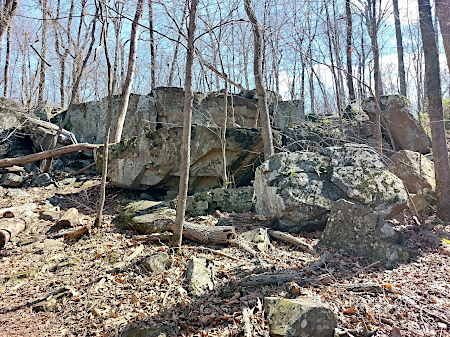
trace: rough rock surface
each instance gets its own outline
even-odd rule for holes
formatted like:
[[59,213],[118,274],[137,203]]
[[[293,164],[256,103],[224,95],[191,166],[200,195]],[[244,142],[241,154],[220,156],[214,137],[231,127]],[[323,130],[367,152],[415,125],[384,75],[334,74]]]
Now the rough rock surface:
[[168,266],[170,262],[170,258],[168,254],[165,252],[160,252],[149,256],[142,261],[142,265],[152,272],[155,273],[165,270]]
[[[431,141],[417,121],[413,116],[410,108],[405,98],[399,95],[390,95],[380,97],[380,107],[382,115],[386,121],[396,146],[396,150],[409,150],[422,153],[429,153],[431,146]],[[361,104],[361,108],[367,113],[371,121],[376,121],[376,107],[374,98],[364,100]]]
[[3,175],[0,175],[0,182],[2,186],[9,187],[17,187],[21,185],[23,183],[24,179],[22,176],[14,173],[7,173]]
[[408,191],[415,194],[420,193],[424,189],[435,189],[436,185],[434,167],[434,163],[419,153],[407,150],[397,151],[392,157],[388,166],[390,171],[403,180]]
[[269,236],[267,232],[267,229],[260,228],[256,228],[256,229],[245,232],[241,234],[244,239],[254,244],[258,250],[262,252],[266,252],[268,250],[270,242]]
[[257,213],[262,214],[272,215],[279,219],[277,229],[295,232],[322,229],[325,225],[330,211],[334,201],[341,199],[351,200],[366,205],[377,211],[384,217],[399,213],[406,207],[407,197],[401,180],[393,174],[389,172],[378,154],[369,147],[355,144],[347,144],[346,146],[321,149],[320,153],[305,152],[287,153],[280,153],[273,156],[256,169],[254,185],[256,202],[255,206]]
[[[155,131],[146,133],[129,141],[123,141],[110,147],[109,179],[113,185],[124,188],[143,190],[153,187],[169,190],[178,190],[181,158],[180,152],[182,135],[182,127],[174,127],[172,128],[162,128]],[[210,189],[220,185],[222,169],[222,154],[220,137],[212,130],[202,126],[194,125],[192,129],[191,148],[191,161],[189,187],[189,194]],[[253,165],[258,164],[262,148],[262,140],[260,131],[254,129],[234,128],[228,128],[227,133],[226,152],[227,166],[237,186],[248,184],[253,177]],[[100,157],[102,149],[98,149],[95,153],[97,157],[97,162],[100,166]]]
[[354,255],[361,256],[372,262],[380,261],[390,265],[397,261],[404,261],[409,259],[410,254],[401,244],[401,234],[393,228],[386,222],[375,212],[370,208],[341,199],[336,202],[333,206],[322,237],[322,242]]
[[264,307],[268,309],[270,336],[276,337],[287,336],[318,337],[329,337],[334,335],[334,330],[337,324],[336,319],[331,309],[328,305],[318,302],[306,299],[291,299],[272,297],[266,297],[264,300]]
[[167,207],[165,203],[145,200],[129,203],[115,218],[114,223],[118,229],[126,229],[135,230],[141,234],[148,234],[160,232],[164,232],[168,221],[175,221],[175,210]]
[[[186,204],[186,212],[191,216],[205,215],[213,212],[217,210],[224,212],[237,212],[235,213],[251,212],[253,205],[253,196],[254,190],[252,186],[241,186],[243,187],[225,189],[220,187],[203,192],[198,192],[191,196],[188,196]],[[176,206],[176,200],[172,200],[171,205],[174,209]]]
[[212,273],[212,269],[211,262],[205,258],[192,258],[189,262],[186,271],[186,277],[188,284],[189,292],[194,295],[199,295],[203,294],[206,288],[211,282]]
[[[182,88],[170,87],[161,87],[155,89],[148,95],[131,94],[123,131],[123,140],[138,135],[143,131],[149,130],[153,131],[162,126],[183,126],[183,114],[184,92]],[[80,142],[102,143],[105,132],[104,128],[107,105],[107,99],[105,98],[99,101],[75,104],[70,114],[70,122],[67,128],[77,135]],[[209,127],[222,126],[224,121],[224,94],[220,91],[210,93],[194,93],[194,104],[192,123]],[[257,109],[257,97],[249,92],[228,97],[228,127],[234,127],[236,123],[239,127],[253,128]],[[275,128],[284,130],[286,126],[299,121],[304,118],[302,101],[277,101],[281,98],[272,95],[269,104],[273,111]],[[121,97],[115,96],[113,104],[113,121]],[[60,114],[54,121],[61,120],[64,114]]]

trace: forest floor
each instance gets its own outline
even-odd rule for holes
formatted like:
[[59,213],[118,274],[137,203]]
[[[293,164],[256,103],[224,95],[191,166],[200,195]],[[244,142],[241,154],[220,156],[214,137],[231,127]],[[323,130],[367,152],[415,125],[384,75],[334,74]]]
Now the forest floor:
[[[407,263],[401,263],[389,269],[379,263],[371,264],[320,244],[320,232],[295,235],[316,248],[317,257],[299,250],[291,245],[273,241],[268,251],[254,258],[236,246],[206,247],[187,240],[183,242],[182,255],[174,254],[167,242],[153,243],[138,240],[134,232],[118,231],[111,222],[119,207],[119,200],[132,197],[126,192],[109,186],[107,193],[105,220],[101,228],[90,228],[89,233],[76,242],[66,243],[53,250],[46,249],[44,245],[48,231],[55,221],[36,219],[31,227],[17,236],[0,251],[0,336],[117,336],[133,325],[164,327],[168,336],[232,336],[243,335],[243,307],[249,307],[252,336],[269,336],[269,321],[261,303],[264,296],[298,297],[311,299],[329,304],[338,321],[338,336],[450,336],[450,253],[439,243],[442,237],[450,238],[450,227],[436,221],[432,213],[425,219],[429,229],[421,229],[408,214],[405,222],[397,225],[405,237],[405,245],[418,254]],[[71,207],[76,207],[80,214],[81,225],[93,225],[99,192],[99,180],[91,187],[76,187],[72,184],[58,187],[23,188],[27,195],[10,197],[7,189],[0,189],[0,208],[15,206],[30,202],[38,204],[38,212],[51,209],[48,198],[57,198],[61,213]],[[294,283],[242,288],[237,285],[243,271],[259,265],[270,265],[277,273],[292,273],[304,270],[326,252],[333,254],[331,259],[321,268]],[[185,275],[187,263],[194,256],[205,256],[212,262],[216,271],[210,288],[203,296],[188,296]],[[160,251],[168,252],[171,260],[170,266],[163,272],[152,274],[139,263],[144,257]],[[52,311],[39,311],[41,301],[60,297]],[[213,225],[218,221],[217,215],[188,220]],[[125,260],[125,267],[114,270],[113,265]],[[10,275],[25,272],[21,277],[10,278]]]

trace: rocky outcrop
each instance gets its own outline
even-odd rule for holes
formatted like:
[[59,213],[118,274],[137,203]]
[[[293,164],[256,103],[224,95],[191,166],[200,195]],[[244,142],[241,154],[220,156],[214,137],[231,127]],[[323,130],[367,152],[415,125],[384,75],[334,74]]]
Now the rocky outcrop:
[[406,248],[400,245],[401,241],[401,234],[384,221],[381,216],[369,208],[341,199],[334,204],[330,213],[322,238],[322,242],[342,250],[351,254],[363,257],[371,262],[380,261],[391,265],[397,261],[404,261],[409,259],[410,255]]
[[[183,126],[183,116],[184,92],[182,88],[170,87],[162,87],[154,89],[149,95],[131,94],[123,131],[122,139],[128,139],[145,131],[152,131],[165,126]],[[97,101],[77,104],[73,106],[70,115],[70,121],[67,128],[76,134],[80,142],[99,143],[103,142],[105,131],[107,98]],[[224,92],[213,92],[211,93],[194,93],[194,97],[192,123],[209,127],[223,126],[224,120]],[[257,98],[251,90],[244,93],[230,95],[227,102],[228,107],[227,114],[229,127],[237,126],[247,128],[253,128],[257,111]],[[284,130],[288,125],[297,123],[304,118],[302,101],[281,101],[279,95],[271,94],[269,98],[269,105],[272,111],[274,128]],[[113,102],[113,114],[112,119],[113,121],[120,101],[120,96],[115,96]],[[63,113],[52,119],[55,123],[65,117]]]
[[[382,115],[386,122],[395,144],[397,150],[409,150],[422,153],[429,153],[431,146],[431,142],[424,130],[419,124],[412,114],[406,98],[399,95],[392,95],[388,96],[382,96],[380,99],[380,107]],[[374,98],[364,100],[361,104],[362,110],[367,113],[371,121],[376,121],[376,107]],[[388,137],[387,133],[385,136]]]
[[[110,147],[109,178],[112,184],[120,187],[138,190],[143,190],[153,187],[166,190],[178,190],[181,158],[180,152],[182,135],[182,127],[165,127],[152,132],[148,132],[130,140],[125,140]],[[192,129],[191,148],[191,161],[189,187],[189,194],[210,189],[220,185],[222,169],[222,158],[221,141],[219,135],[213,130],[203,126],[194,125]],[[237,186],[247,185],[253,177],[253,165],[258,165],[262,147],[262,140],[260,131],[252,129],[236,128],[228,128],[226,138],[226,153],[227,167]],[[96,152],[97,158],[97,163],[100,163],[101,149]]]
[[334,330],[337,325],[336,319],[330,307],[326,304],[307,299],[291,299],[272,297],[265,297],[263,302],[264,306],[268,311],[270,335],[274,337],[289,336],[316,337],[329,337],[334,335]]
[[395,153],[392,157],[388,166],[390,171],[403,180],[404,183],[410,193],[420,193],[422,189],[430,189],[434,190],[436,186],[434,166],[434,163],[419,153],[407,150],[403,150]]
[[342,147],[330,147],[322,149],[317,153],[308,152],[280,153],[273,156],[256,169],[254,185],[256,202],[255,206],[257,213],[275,216],[278,220],[277,229],[295,232],[323,229],[326,223],[331,209],[334,202],[340,199],[350,200],[368,206],[372,209],[378,211],[384,218],[400,212],[406,207],[407,197],[402,181],[388,170],[377,153],[369,147],[355,144],[348,144]]
[[199,295],[203,294],[209,285],[212,286],[212,282],[211,279],[213,274],[212,269],[212,262],[204,258],[197,258],[193,257],[188,263],[186,271],[186,277],[188,284],[189,293],[193,295]]

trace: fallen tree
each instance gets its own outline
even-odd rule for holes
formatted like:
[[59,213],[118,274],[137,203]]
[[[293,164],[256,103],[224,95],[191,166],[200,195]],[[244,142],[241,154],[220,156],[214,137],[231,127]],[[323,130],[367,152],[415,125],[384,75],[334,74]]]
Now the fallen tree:
[[6,158],[0,160],[0,168],[13,166],[14,165],[23,165],[28,163],[42,160],[74,152],[81,151],[92,151],[102,145],[99,144],[80,143],[61,147],[51,150],[41,152],[25,156],[14,158]]
[[4,212],[0,210],[0,213],[7,217],[0,218],[0,248],[2,248],[15,236],[26,229],[32,222],[34,215],[33,210],[37,208],[37,205],[32,203],[33,204],[28,204],[17,207],[13,207],[8,209]]

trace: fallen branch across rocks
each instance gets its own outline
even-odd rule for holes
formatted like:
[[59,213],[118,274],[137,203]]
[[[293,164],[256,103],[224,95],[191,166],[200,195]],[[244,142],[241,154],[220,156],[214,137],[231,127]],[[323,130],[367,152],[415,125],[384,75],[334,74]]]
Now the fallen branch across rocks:
[[[184,222],[183,227],[183,238],[189,239],[196,242],[204,244],[228,244],[235,235],[235,230],[233,226],[205,226],[194,224],[195,223]],[[170,221],[167,225],[167,230],[173,231],[174,227],[174,223]]]
[[268,234],[273,238],[293,245],[302,250],[311,254],[316,255],[314,248],[310,245],[295,237],[289,234],[278,231],[270,230],[268,230]]
[[276,273],[255,275],[251,275],[242,279],[239,283],[239,285],[244,287],[253,286],[259,286],[271,284],[284,283],[297,280],[302,279],[308,271],[309,272],[314,271],[322,267],[331,257],[331,253],[325,253],[321,258],[308,267],[305,271],[291,274],[282,274]]
[[14,158],[6,158],[0,160],[0,168],[5,167],[9,167],[15,165],[23,165],[28,163],[42,160],[74,152],[81,151],[92,151],[102,145],[98,144],[80,143],[66,146],[51,150],[41,152],[25,156]]

